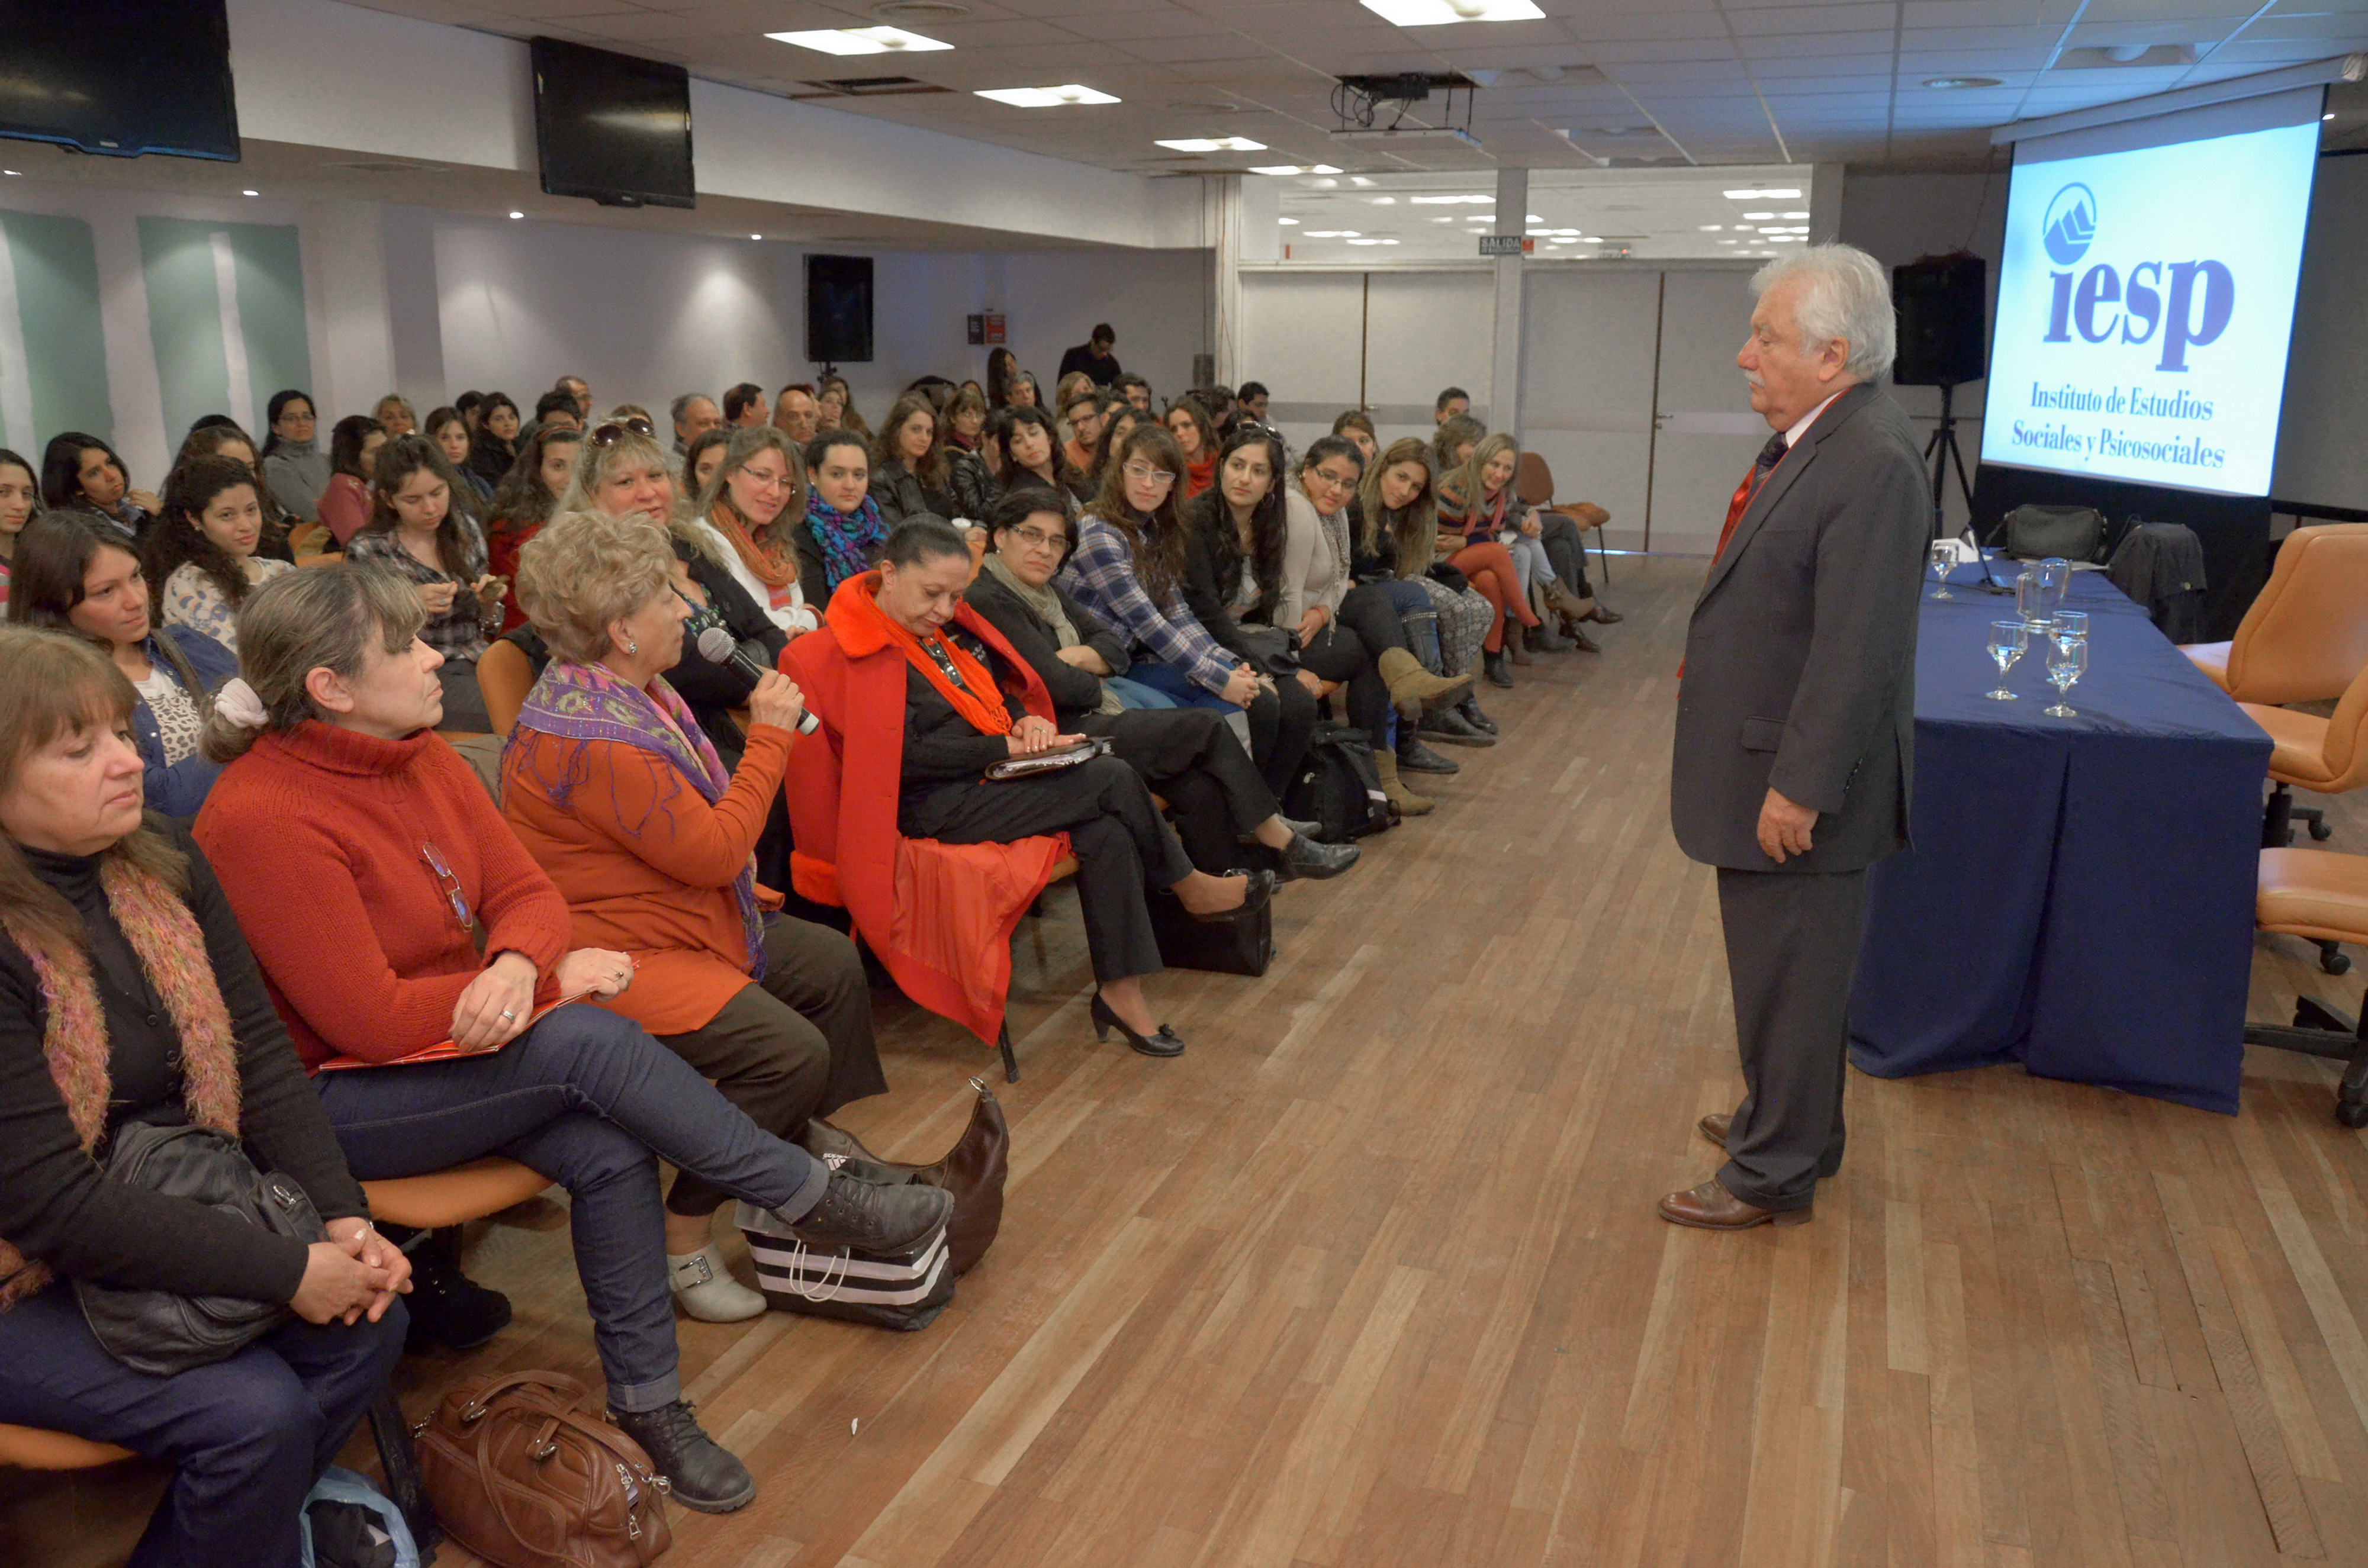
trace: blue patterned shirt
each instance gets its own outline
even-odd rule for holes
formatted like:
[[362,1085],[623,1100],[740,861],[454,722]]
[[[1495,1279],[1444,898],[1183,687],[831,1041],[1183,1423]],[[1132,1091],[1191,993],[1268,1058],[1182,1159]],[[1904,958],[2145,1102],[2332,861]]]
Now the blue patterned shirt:
[[1171,585],[1164,604],[1154,603],[1135,573],[1132,553],[1123,537],[1104,520],[1088,512],[1077,521],[1077,544],[1061,572],[1062,585],[1087,608],[1152,659],[1179,670],[1190,682],[1221,696],[1238,661],[1216,642],[1185,606],[1179,587]]

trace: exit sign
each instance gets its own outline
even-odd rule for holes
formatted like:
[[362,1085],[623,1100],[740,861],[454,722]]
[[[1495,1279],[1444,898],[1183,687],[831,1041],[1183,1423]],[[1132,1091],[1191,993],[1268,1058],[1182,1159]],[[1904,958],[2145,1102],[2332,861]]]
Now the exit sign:
[[1530,254],[1533,248],[1533,242],[1525,236],[1514,234],[1483,234],[1478,237],[1478,254],[1482,256],[1517,256]]

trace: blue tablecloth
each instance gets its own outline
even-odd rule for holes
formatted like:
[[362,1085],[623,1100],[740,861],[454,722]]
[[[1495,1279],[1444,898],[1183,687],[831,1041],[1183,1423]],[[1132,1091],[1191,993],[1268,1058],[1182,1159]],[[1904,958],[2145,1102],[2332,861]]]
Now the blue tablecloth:
[[1986,647],[1990,621],[2014,618],[2014,600],[1975,591],[1975,567],[1954,573],[1950,601],[1923,600],[1918,655],[1913,849],[1876,867],[1850,1017],[1850,1058],[1862,1071],[1886,1077],[2017,1062],[2042,1076],[2096,1084],[2231,1114],[2237,1112],[2265,772],[2271,745],[2266,734],[2164,639],[2143,612],[2097,572],[2075,573],[2066,607],[2089,614],[2090,669],[2067,698],[2078,718],[2051,719],[2040,711],[2054,699],[2038,639],[2005,680],[2015,703],[1984,699],[1999,679]]

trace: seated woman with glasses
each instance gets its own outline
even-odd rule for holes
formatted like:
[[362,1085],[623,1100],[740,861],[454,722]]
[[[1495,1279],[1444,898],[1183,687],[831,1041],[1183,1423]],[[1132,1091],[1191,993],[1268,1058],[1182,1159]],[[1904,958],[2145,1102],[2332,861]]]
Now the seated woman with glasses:
[[1180,704],[1245,714],[1250,752],[1272,794],[1285,795],[1307,750],[1315,719],[1315,699],[1295,683],[1281,691],[1243,655],[1224,646],[1186,606],[1187,531],[1177,512],[1175,494],[1185,474],[1180,449],[1164,426],[1148,420],[1133,426],[1106,460],[1100,491],[1077,521],[1077,540],[1060,577],[1062,586],[1123,641],[1133,662],[1127,677],[1160,691]]
[[[1368,733],[1385,790],[1405,812],[1417,815],[1432,809],[1432,802],[1403,787],[1400,771],[1452,774],[1460,767],[1422,744],[1416,725],[1426,708],[1454,699],[1470,687],[1470,676],[1439,676],[1423,668],[1406,647],[1397,608],[1382,585],[1353,585],[1348,506],[1361,473],[1357,448],[1343,437],[1325,436],[1310,443],[1285,494],[1286,536],[1280,578],[1257,614],[1293,634],[1302,668],[1324,679],[1345,684],[1349,722]],[[1399,718],[1395,746],[1391,743],[1393,708]]]
[[290,574],[257,590],[243,615],[243,676],[218,704],[208,747],[227,767],[196,827],[354,1173],[365,1180],[418,1176],[501,1153],[567,1187],[575,1253],[616,1422],[646,1450],[682,1506],[716,1513],[745,1506],[756,1490],[746,1468],[703,1432],[682,1396],[656,1165],[658,1159],[777,1216],[817,1248],[909,1246],[943,1223],[950,1195],[915,1186],[880,1187],[848,1176],[759,1128],[680,1058],[616,1011],[567,1002],[616,999],[632,983],[633,960],[616,950],[571,948],[569,906],[513,835],[469,765],[433,733],[442,712],[437,653],[416,636],[423,616],[408,585],[384,572],[347,563]]
[[[298,1519],[304,1497],[378,1395],[403,1348],[410,1267],[401,1250],[371,1231],[365,1199],[306,1081],[214,874],[180,824],[142,813],[142,761],[131,741],[134,689],[97,648],[55,631],[0,627],[0,1125],[7,1128],[0,1199],[0,1420],[123,1446],[172,1467],[166,1492],[130,1559],[135,1564],[231,1563],[290,1568],[303,1559]],[[104,1164],[125,1127],[142,1123],[233,1131],[264,1167],[292,1178],[326,1221],[326,1239],[313,1244],[268,1233],[206,1202],[108,1177]],[[160,1377],[126,1367],[94,1336],[74,1290],[79,1282],[290,1307],[294,1316],[224,1359]]]
[[439,667],[447,723],[456,730],[483,733],[492,727],[475,670],[490,639],[499,631],[507,584],[490,573],[483,538],[459,501],[461,483],[431,440],[408,435],[387,442],[377,457],[373,508],[369,523],[353,535],[346,553],[348,561],[393,569],[414,586],[427,617],[420,636],[442,656]]
[[794,527],[804,518],[807,493],[803,456],[785,433],[770,426],[735,431],[721,463],[693,506],[702,524],[723,548],[723,561],[733,580],[788,638],[818,628],[823,607],[805,598],[793,537]]
[[1276,854],[1285,877],[1326,878],[1339,874],[1358,859],[1356,846],[1322,846],[1307,835],[1315,827],[1288,820],[1244,749],[1213,709],[1128,710],[1109,688],[1128,665],[1121,642],[1053,581],[1070,540],[1064,511],[1041,492],[1026,488],[1001,498],[986,520],[991,546],[965,602],[995,628],[1045,684],[1062,730],[1110,738],[1117,756],[1136,769],[1152,790],[1167,798],[1186,851],[1199,869],[1221,875],[1238,862],[1241,841],[1253,840]]
[[[852,1142],[811,1119],[883,1090],[862,963],[850,941],[828,927],[779,915],[780,896],[757,886],[752,855],[780,787],[803,707],[795,684],[769,671],[753,690],[745,752],[729,771],[666,678],[685,658],[684,628],[693,606],[675,586],[679,567],[664,528],[644,517],[563,513],[522,553],[519,590],[537,631],[555,653],[526,699],[502,763],[502,812],[529,852],[557,884],[573,915],[572,942],[628,952],[639,965],[632,987],[606,1006],[651,1031],[765,1130],[818,1153],[857,1154]],[[728,1323],[761,1314],[764,1299],[732,1278],[708,1233],[725,1191],[698,1176],[681,1176],[666,1197],[666,1264],[677,1301],[695,1318]]]
[[[1456,569],[1439,559],[1439,520],[1426,443],[1414,437],[1395,441],[1368,468],[1349,506],[1354,575],[1360,580],[1406,585],[1424,594],[1435,614],[1440,670],[1447,675],[1475,675],[1493,614],[1490,604]],[[1490,745],[1497,729],[1479,710],[1476,696],[1468,687],[1451,709],[1435,710],[1422,720],[1423,733],[1463,745]]]
[[[841,763],[839,783],[824,792],[791,789],[804,853],[807,810],[829,812],[833,820],[814,824],[813,842],[832,846],[839,892],[869,938],[894,930],[899,838],[987,846],[1066,832],[1080,868],[1076,878],[1098,991],[1090,1007],[1098,1036],[1115,1026],[1140,1053],[1178,1055],[1186,1043],[1152,1016],[1140,979],[1163,968],[1146,900],[1160,888],[1198,918],[1219,918],[1271,896],[1272,871],[1212,876],[1196,868],[1133,770],[1112,756],[1002,782],[984,778],[988,767],[1078,741],[1053,723],[1053,703],[1041,677],[984,618],[962,602],[974,570],[967,541],[943,520],[910,520],[891,532],[879,567],[847,581],[833,602],[823,632],[792,644],[785,663],[823,721],[821,741]],[[892,938],[880,946],[893,973],[902,960]]]

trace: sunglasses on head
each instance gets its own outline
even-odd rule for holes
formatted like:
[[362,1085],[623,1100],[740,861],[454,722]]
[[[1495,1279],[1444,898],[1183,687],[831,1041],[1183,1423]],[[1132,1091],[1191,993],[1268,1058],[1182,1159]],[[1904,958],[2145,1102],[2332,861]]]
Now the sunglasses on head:
[[655,428],[649,421],[637,417],[632,417],[620,422],[603,423],[592,430],[586,439],[592,447],[605,449],[624,438],[629,433],[649,437],[655,437]]

